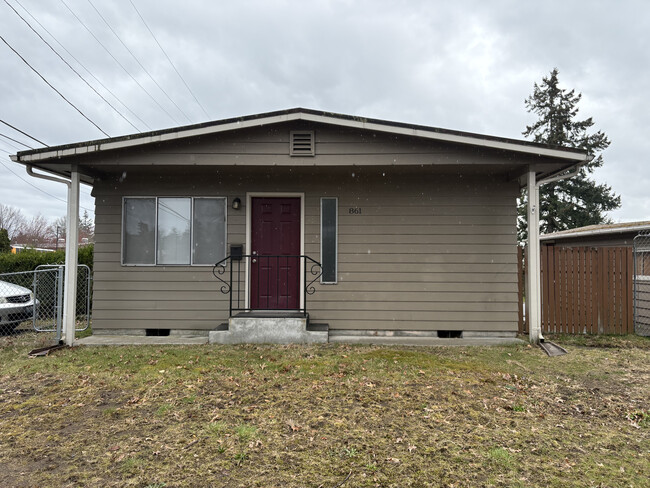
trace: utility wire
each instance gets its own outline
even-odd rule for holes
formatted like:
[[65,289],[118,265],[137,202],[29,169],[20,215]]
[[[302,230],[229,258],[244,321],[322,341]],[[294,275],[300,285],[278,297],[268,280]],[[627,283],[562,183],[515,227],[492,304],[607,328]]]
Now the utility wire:
[[[90,191],[86,192],[85,189],[87,184],[82,182],[83,184],[80,186],[81,192],[88,196],[92,196]],[[2,147],[0,147],[0,151],[7,153],[9,155],[13,154]],[[10,166],[12,166],[16,163],[7,158],[6,160],[10,163]],[[7,142],[1,141],[5,144]],[[18,176],[20,175],[15,175]]]
[[[35,185],[10,169],[4,162],[0,160],[0,165],[4,166],[7,170],[24,182],[31,186],[37,190],[49,196],[50,197],[62,202],[67,203],[67,201],[56,196],[51,194]],[[93,210],[87,208],[80,205],[80,208],[92,212]]]
[[4,141],[0,141],[1,142],[6,145],[13,148],[17,152],[25,150],[10,142],[6,141],[2,140]]
[[25,24],[48,46],[78,77],[121,117],[138,132],[142,132],[108,101],[78,72],[49,44],[32,26],[25,18],[21,16],[17,10],[6,0],[3,0]]
[[185,86],[194,99],[197,104],[202,110],[208,120],[211,119],[204,107],[200,102],[175,66],[174,64],[156,37],[135,5],[132,0],[129,0],[134,9],[153,38],[162,52],[165,56],[170,64]]
[[90,29],[76,14],[68,5],[64,0],[60,0],[68,10],[90,34],[120,67],[151,99],[168,117],[173,120],[176,125],[180,125],[177,119],[168,112],[143,86],[117,59],[110,51],[97,37]]
[[49,82],[33,67],[28,63],[0,34],[0,39],[31,69],[53,90],[71,106],[78,112],[88,121],[107,137],[111,138],[110,136],[71,102]]
[[43,145],[44,146],[49,147],[48,145],[32,136],[25,132],[12,125],[1,119],[0,118],[0,123],[1,123],[24,135],[33,140]]
[[0,132],[0,137],[3,137],[7,139],[17,143],[30,149],[34,149],[34,148],[18,140],[1,133]]
[[134,112],[113,92],[105,85],[78,59],[42,24],[38,20],[25,6],[21,4],[19,0],[13,0],[55,41],[75,62],[76,62],[103,88],[115,98],[128,112],[148,129],[151,130],[151,127]]
[[131,50],[124,42],[121,38],[101,13],[92,2],[91,0],[87,0],[90,5],[96,12],[102,20],[115,36],[118,40],[129,53],[137,63],[148,76],[167,98],[179,111],[191,124],[191,120],[162,87],[153,77]]

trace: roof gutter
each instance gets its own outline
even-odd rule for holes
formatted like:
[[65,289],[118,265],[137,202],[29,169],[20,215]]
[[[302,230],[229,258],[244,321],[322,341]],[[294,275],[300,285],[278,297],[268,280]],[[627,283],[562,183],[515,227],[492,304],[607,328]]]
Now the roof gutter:
[[56,177],[37,173],[34,172],[32,165],[27,164],[26,167],[26,171],[29,175],[38,179],[42,179],[56,182],[66,184],[69,189],[71,188],[71,181],[66,179]]
[[541,179],[537,181],[536,185],[539,186],[550,183],[570,178],[576,176],[582,167],[587,164],[593,160],[593,156],[589,156],[586,160],[578,162],[567,169],[552,174]]

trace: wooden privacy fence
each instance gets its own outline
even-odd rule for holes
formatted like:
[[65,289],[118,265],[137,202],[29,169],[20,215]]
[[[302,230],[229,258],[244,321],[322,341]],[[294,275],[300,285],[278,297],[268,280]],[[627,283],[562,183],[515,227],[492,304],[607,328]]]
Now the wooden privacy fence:
[[[633,251],[631,247],[577,247],[569,248],[550,246],[541,246],[542,331],[546,333],[591,334],[634,334],[633,299]],[[520,298],[524,293],[523,289],[525,268],[525,259],[520,259]],[[528,329],[524,316],[520,313],[519,331],[526,334]]]

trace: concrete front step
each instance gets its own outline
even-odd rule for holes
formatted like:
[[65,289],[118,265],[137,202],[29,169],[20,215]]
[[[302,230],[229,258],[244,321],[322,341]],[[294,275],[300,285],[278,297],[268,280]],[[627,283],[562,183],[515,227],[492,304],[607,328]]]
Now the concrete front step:
[[283,316],[273,313],[246,313],[230,318],[226,329],[221,327],[217,330],[209,331],[209,343],[226,344],[260,343],[279,344],[302,343],[328,343],[328,327],[324,324],[318,324],[308,325],[308,317],[300,314],[291,314]]

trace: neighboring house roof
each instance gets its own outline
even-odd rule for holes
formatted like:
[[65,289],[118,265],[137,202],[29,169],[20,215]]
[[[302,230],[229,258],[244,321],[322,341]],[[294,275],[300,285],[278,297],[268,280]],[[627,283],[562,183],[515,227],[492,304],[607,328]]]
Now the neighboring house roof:
[[574,161],[585,161],[589,158],[583,150],[530,142],[519,140],[444,129],[433,127],[360,117],[301,108],[295,108],[286,110],[226,119],[192,125],[111,138],[43,148],[19,152],[16,160],[26,163],[52,158],[56,158],[99,151],[124,148],[233,130],[295,120],[302,120],[391,133],[512,151],[567,159]]
[[629,222],[610,224],[592,225],[543,235],[539,236],[541,241],[552,240],[575,239],[575,238],[599,236],[628,233],[636,233],[646,231],[650,231],[650,221],[640,221],[636,222]]

